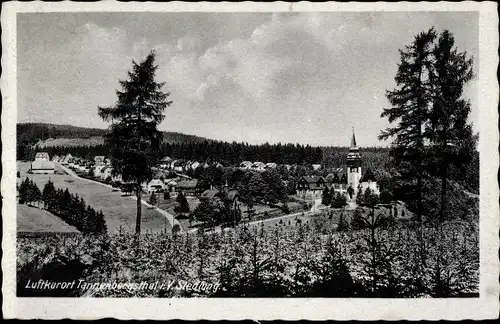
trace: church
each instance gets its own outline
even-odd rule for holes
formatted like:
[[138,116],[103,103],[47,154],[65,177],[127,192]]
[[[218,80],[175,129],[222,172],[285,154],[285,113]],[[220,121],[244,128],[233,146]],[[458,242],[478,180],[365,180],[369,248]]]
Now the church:
[[368,168],[364,174],[362,174],[362,158],[357,145],[355,137],[354,130],[353,132],[351,143],[347,157],[347,184],[348,188],[353,188],[348,190],[349,194],[349,199],[354,199],[359,194],[364,192],[368,188],[376,194],[380,194],[380,191],[376,181],[376,179],[372,171]]
[[311,195],[319,197],[326,186],[335,193],[339,193],[346,196],[347,200],[355,200],[357,195],[364,192],[368,188],[376,194],[380,193],[375,176],[369,168],[362,174],[362,157],[357,146],[354,131],[353,131],[350,148],[347,157],[346,168],[336,168],[329,174],[325,177],[315,176],[304,176],[299,179],[296,187],[297,195],[305,197]]

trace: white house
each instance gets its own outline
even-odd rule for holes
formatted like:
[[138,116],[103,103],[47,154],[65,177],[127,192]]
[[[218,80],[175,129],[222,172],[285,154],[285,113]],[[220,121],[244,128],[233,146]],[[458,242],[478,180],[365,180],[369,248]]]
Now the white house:
[[103,156],[96,156],[94,157],[94,161],[96,164],[100,164],[104,163],[105,159],[105,157]]
[[321,164],[312,164],[313,171],[314,169],[315,171],[321,169]]
[[94,167],[94,176],[96,177],[100,177],[101,171],[105,166],[106,168],[106,165],[102,163],[103,164],[96,164]]
[[200,165],[200,163],[196,161],[194,161],[191,165],[191,169],[194,170],[196,170]]
[[374,193],[378,195],[380,194],[380,190],[375,177],[373,173],[369,167],[366,172],[363,175],[360,181],[359,188],[360,192],[364,192],[369,187],[373,194]]
[[169,180],[165,180],[165,189],[166,189],[170,192],[176,192],[177,181],[174,179],[167,179]]
[[249,161],[244,161],[240,163],[239,168],[242,169],[251,169],[253,165],[253,163]]
[[152,179],[147,185],[147,189],[148,193],[163,191],[165,188],[165,186],[163,182],[159,179]]
[[49,156],[47,152],[39,152],[37,153],[36,153],[35,157],[35,161],[40,160],[48,161],[50,160]]
[[265,167],[267,169],[273,169],[277,168],[277,164],[275,163],[269,162],[271,163],[267,163]]
[[32,162],[31,165],[30,171],[34,174],[54,174],[55,170],[54,162],[46,160],[40,159]]
[[254,162],[253,165],[253,169],[257,170],[258,171],[262,171],[264,170],[266,165],[262,162]]
[[169,168],[172,161],[172,160],[169,156],[165,157],[161,159],[159,164],[160,168],[166,169]]

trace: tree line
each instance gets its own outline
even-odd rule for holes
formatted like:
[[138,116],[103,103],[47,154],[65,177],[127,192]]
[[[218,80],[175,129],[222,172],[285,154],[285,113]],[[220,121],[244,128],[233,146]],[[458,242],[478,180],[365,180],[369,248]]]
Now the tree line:
[[55,188],[53,182],[49,180],[45,185],[41,192],[39,188],[31,179],[27,178],[18,186],[19,198],[19,203],[23,204],[32,205],[36,204],[39,208],[41,203],[43,203],[44,209],[59,217],[71,226],[73,226],[83,233],[105,234],[107,231],[107,226],[102,211],[98,212],[84,201],[82,197],[70,193],[67,188],[64,190]]
[[258,161],[266,163],[271,162],[282,164],[300,164],[307,163],[311,164],[320,163],[323,157],[323,150],[319,147],[313,147],[309,145],[293,144],[271,144],[267,143],[259,145],[250,145],[246,143],[211,141],[206,141],[202,143],[165,143],[161,146],[160,150],[163,156],[168,156],[180,159],[194,160],[199,161],[216,161],[226,165],[238,165],[243,161]]

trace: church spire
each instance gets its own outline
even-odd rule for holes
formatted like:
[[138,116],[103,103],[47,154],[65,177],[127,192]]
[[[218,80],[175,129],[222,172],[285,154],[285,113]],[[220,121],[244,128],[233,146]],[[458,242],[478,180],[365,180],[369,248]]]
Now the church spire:
[[357,146],[355,136],[354,129],[353,127],[352,132],[351,147],[355,147]]

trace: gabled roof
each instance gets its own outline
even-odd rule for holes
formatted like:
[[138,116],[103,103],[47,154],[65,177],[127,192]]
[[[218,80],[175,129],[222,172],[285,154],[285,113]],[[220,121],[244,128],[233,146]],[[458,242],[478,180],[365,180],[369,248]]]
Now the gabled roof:
[[180,189],[189,189],[196,188],[198,185],[198,179],[182,179],[184,180],[180,180],[177,184],[177,188]]
[[37,154],[36,152],[35,159],[47,159],[48,161],[49,157],[49,156],[47,152],[38,152]]
[[[220,195],[221,192],[217,189],[208,189],[210,190],[206,190],[201,194],[200,199],[212,199]],[[239,194],[238,190],[234,189],[228,191],[227,192],[226,196],[227,200],[233,201]]]
[[163,185],[163,182],[159,179],[152,179],[149,183],[149,185]]
[[320,179],[324,181],[324,179],[322,177],[318,176],[303,176],[302,178],[307,182],[310,184],[312,184],[317,183]]

